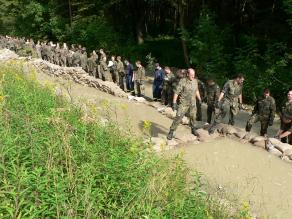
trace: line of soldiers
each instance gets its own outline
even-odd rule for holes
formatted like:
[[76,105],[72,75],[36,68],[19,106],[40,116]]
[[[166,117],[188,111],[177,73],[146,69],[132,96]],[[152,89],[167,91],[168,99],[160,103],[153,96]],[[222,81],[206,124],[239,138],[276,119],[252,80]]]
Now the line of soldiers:
[[[120,88],[126,91],[133,92],[135,95],[140,96],[144,93],[144,83],[146,76],[144,68],[139,60],[135,61],[136,67],[135,72],[133,66],[127,58],[123,63],[120,56],[111,56],[110,60],[107,60],[107,57],[102,48],[97,52],[93,50],[88,58],[86,48],[80,45],[76,46],[72,44],[70,48],[64,42],[62,46],[58,43],[54,44],[52,41],[48,42],[42,42],[38,41],[36,45],[32,39],[19,38],[6,36],[0,36],[0,49],[6,48],[11,50],[22,56],[26,56],[34,58],[39,58],[54,64],[64,67],[80,67],[92,76],[106,81],[113,82],[120,86]],[[126,82],[126,89],[124,85]]]
[[[228,80],[224,85],[221,92],[219,85],[212,79],[208,79],[206,86],[201,85],[202,90],[200,87],[200,81],[195,76],[195,69],[188,69],[187,72],[186,77],[176,78],[175,86],[170,86],[170,81],[175,78],[169,71],[168,66],[165,70],[166,76],[166,82],[163,88],[162,94],[168,94],[162,97],[164,104],[172,105],[173,110],[178,112],[170,128],[167,138],[169,140],[173,139],[174,134],[184,115],[188,114],[190,118],[191,133],[196,135],[195,119],[201,121],[201,106],[202,100],[206,102],[207,106],[207,123],[211,124],[208,130],[210,134],[213,134],[218,126],[229,112],[229,120],[228,124],[234,125],[234,120],[240,109],[243,110],[242,99],[242,89],[245,75],[239,74],[232,80]],[[274,98],[270,96],[270,92],[267,88],[263,90],[263,94],[258,97],[251,115],[246,124],[246,131],[250,132],[254,123],[260,122],[261,126],[260,135],[265,136],[267,133],[268,126],[272,126],[274,121],[276,110],[276,106]],[[289,90],[287,96],[287,102],[283,107],[280,114],[281,118],[281,126],[275,137],[279,139],[283,142],[287,142],[292,145],[292,90]],[[181,69],[177,75],[184,71]],[[213,123],[211,123],[213,117],[214,119]]]
[[[172,107],[177,113],[169,132],[167,138],[172,139],[175,131],[185,114],[189,115],[192,133],[196,134],[195,120],[202,121],[202,115],[201,104],[204,100],[207,104],[207,123],[210,124],[209,131],[210,134],[214,133],[218,124],[221,122],[229,111],[229,124],[234,126],[234,118],[242,108],[242,88],[244,80],[244,76],[240,73],[235,79],[227,81],[221,91],[217,83],[212,79],[207,80],[206,87],[203,82],[197,79],[193,68],[186,70],[182,69],[173,74],[170,68],[166,66],[163,70],[157,62],[155,67],[153,89],[153,97],[161,100],[162,104]],[[81,67],[91,75],[102,80],[114,82],[120,86],[124,91],[134,92],[135,95],[140,96],[144,94],[145,73],[145,69],[139,60],[135,62],[136,71],[128,59],[126,59],[122,62],[120,57],[111,56],[111,58],[107,63],[107,57],[103,49],[99,49],[99,56],[94,49],[88,58],[85,47],[72,45],[70,49],[65,42],[61,47],[59,43],[37,41],[36,45],[32,39],[18,38],[5,36],[0,36],[0,48],[7,48],[15,52],[21,56],[29,56],[42,59],[50,62],[54,64],[66,67]],[[254,123],[261,122],[261,135],[266,135],[268,126],[273,124],[276,108],[275,102],[274,98],[270,96],[270,91],[266,88],[256,102],[253,112],[246,125],[246,131],[250,131]],[[281,117],[281,127],[276,136],[284,141],[288,136],[288,142],[292,144],[292,91],[290,90],[287,95],[288,100],[282,110]],[[214,120],[212,124],[212,116]],[[124,86],[125,81],[126,87]]]

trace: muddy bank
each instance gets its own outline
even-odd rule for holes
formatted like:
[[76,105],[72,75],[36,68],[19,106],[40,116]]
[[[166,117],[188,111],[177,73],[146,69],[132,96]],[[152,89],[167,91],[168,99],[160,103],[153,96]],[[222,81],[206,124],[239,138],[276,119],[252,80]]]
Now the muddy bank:
[[187,164],[190,168],[201,172],[212,189],[210,192],[222,198],[237,201],[239,204],[248,203],[251,209],[256,215],[265,216],[269,218],[292,218],[292,173],[291,164],[282,161],[276,157],[256,147],[249,147],[236,141],[226,138],[214,142],[195,144],[197,145],[189,144],[171,153],[182,153]]

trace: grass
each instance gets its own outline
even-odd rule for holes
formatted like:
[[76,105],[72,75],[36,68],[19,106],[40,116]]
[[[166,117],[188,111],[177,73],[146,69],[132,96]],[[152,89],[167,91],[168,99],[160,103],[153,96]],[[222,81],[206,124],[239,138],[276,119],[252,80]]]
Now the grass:
[[195,177],[190,187],[188,182],[189,172],[181,158],[163,159],[152,152],[147,145],[136,139],[132,139],[124,135],[114,123],[110,122],[106,125],[99,124],[98,121],[84,120],[84,115],[81,109],[71,104],[62,97],[55,95],[53,90],[48,86],[43,87],[34,80],[33,74],[22,74],[21,68],[10,65],[1,65],[0,74],[0,212],[0,218],[121,218],[228,218],[227,213],[201,190],[199,176]]

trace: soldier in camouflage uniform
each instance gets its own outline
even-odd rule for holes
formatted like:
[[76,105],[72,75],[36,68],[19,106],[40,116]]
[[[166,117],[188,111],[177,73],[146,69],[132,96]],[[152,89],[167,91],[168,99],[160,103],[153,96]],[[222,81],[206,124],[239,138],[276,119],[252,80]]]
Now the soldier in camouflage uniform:
[[215,120],[209,129],[209,133],[211,134],[215,131],[218,124],[223,120],[229,110],[229,123],[227,124],[234,125],[234,116],[238,114],[239,109],[243,109],[242,104],[242,87],[244,79],[244,75],[240,74],[233,80],[230,80],[226,82],[220,95],[218,99],[218,103],[216,105],[217,108],[219,108],[219,112],[216,116]]
[[292,89],[290,89],[287,94],[287,101],[285,104],[282,108],[281,115],[281,126],[276,136],[277,138],[281,139],[282,142],[286,143],[286,142],[292,145]]
[[136,60],[136,65],[137,69],[135,73],[134,71],[134,81],[135,95],[139,97],[142,95],[140,94],[144,95],[144,82],[146,78],[145,70],[141,63],[142,62],[138,60],[137,62]]
[[87,65],[88,59],[86,49],[84,46],[81,51],[80,61],[80,65],[84,71],[87,71]]
[[110,69],[112,76],[114,82],[118,85],[119,85],[119,77],[117,69],[117,62],[115,56],[111,56],[112,66],[111,65]]
[[206,98],[207,108],[207,123],[210,124],[211,124],[212,119],[212,115],[215,115],[215,106],[218,101],[218,100],[220,93],[220,88],[218,84],[217,85],[213,79],[209,79],[208,81],[207,79],[206,94]]
[[72,58],[72,65],[73,67],[77,67],[81,66],[81,51],[79,49],[75,49],[77,50],[73,53]]
[[[206,96],[205,84],[200,80],[198,79],[197,78],[198,82],[198,86],[201,98],[204,99]],[[196,104],[197,108],[196,119],[198,121],[202,121],[202,106],[201,102],[197,99],[197,103]]]
[[103,58],[100,62],[100,69],[102,76],[103,80],[108,81],[112,81],[112,80],[111,76],[110,71],[106,62],[107,59],[106,56],[103,56]]
[[54,64],[59,65],[60,65],[61,54],[60,47],[59,43],[57,43],[54,51],[55,52],[54,59]]
[[[201,100],[200,95],[198,88],[198,83],[196,78],[195,77],[195,70],[193,69],[188,69],[188,74],[187,78],[184,78],[180,80],[178,85],[175,90],[173,100],[173,110],[177,110],[177,114],[170,128],[170,130],[168,134],[167,139],[170,140],[173,138],[174,133],[178,126],[181,122],[184,116],[187,112],[189,112],[190,120],[190,124],[192,131],[193,134],[196,134],[195,122],[196,110],[196,99],[197,97],[200,101]],[[177,108],[177,98],[180,97],[180,103],[178,109]]]
[[122,90],[124,90],[124,86],[125,70],[124,65],[122,61],[121,60],[121,56],[118,56],[117,59],[117,70],[119,78],[119,85]]
[[96,64],[98,57],[95,51],[93,49],[93,53],[92,51],[90,58],[88,60],[88,71],[89,75],[94,76],[92,77],[96,77],[97,63]]
[[37,58],[41,59],[42,58],[41,51],[41,46],[40,41],[37,41],[37,43],[35,47],[37,55]]
[[163,105],[172,106],[173,93],[173,89],[172,85],[174,78],[175,78],[173,74],[168,66],[167,65],[164,69],[165,75],[163,83],[162,88],[161,102]]
[[247,122],[246,126],[246,130],[248,133],[251,129],[253,124],[259,121],[260,121],[261,125],[260,135],[264,137],[267,133],[267,130],[268,126],[272,126],[273,124],[276,108],[276,106],[274,98],[270,96],[270,92],[269,89],[265,89],[263,93],[263,95],[258,98],[254,107],[254,109],[251,116]]

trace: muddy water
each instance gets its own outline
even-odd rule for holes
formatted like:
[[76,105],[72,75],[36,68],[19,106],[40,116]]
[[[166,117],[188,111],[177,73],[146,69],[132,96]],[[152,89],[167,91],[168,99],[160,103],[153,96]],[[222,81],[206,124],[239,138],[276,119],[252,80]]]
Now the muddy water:
[[249,203],[252,211],[261,216],[268,216],[268,218],[292,218],[292,168],[291,164],[287,163],[259,148],[253,146],[240,143],[230,139],[224,139],[209,143],[203,143],[196,145],[188,145],[177,150],[176,152],[182,152],[185,159],[189,167],[203,173],[209,184],[216,189],[228,196],[236,199],[240,203]]

